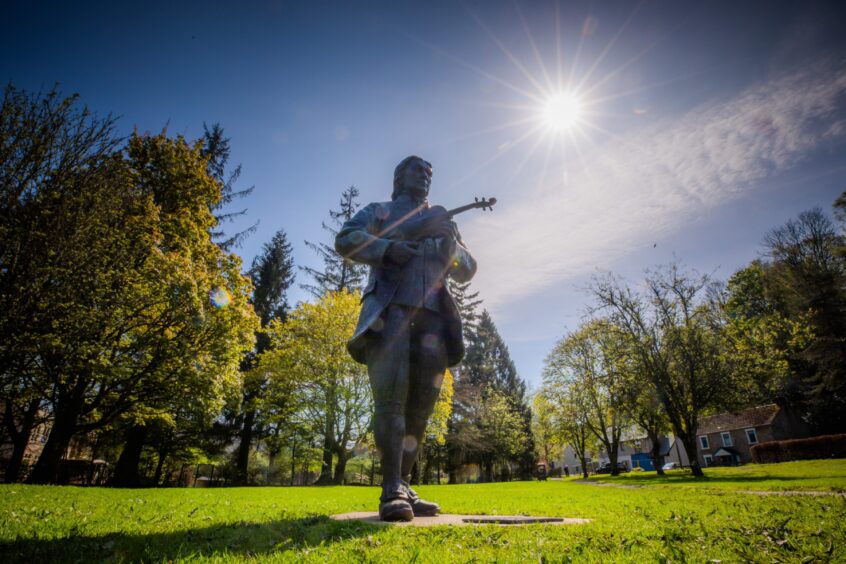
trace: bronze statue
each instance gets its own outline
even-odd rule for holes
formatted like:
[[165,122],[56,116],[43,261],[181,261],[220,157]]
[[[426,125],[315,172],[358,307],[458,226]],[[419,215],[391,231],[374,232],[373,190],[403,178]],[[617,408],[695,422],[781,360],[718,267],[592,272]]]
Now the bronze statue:
[[428,421],[438,397],[446,368],[459,363],[464,354],[460,315],[446,284],[447,276],[463,283],[471,279],[476,270],[476,263],[463,243],[451,216],[473,207],[490,207],[496,200],[478,202],[448,212],[440,207],[429,207],[427,199],[432,176],[432,164],[416,156],[409,156],[395,168],[392,201],[367,205],[341,227],[335,242],[336,250],[347,258],[371,266],[369,278],[363,294],[363,304],[356,330],[348,345],[349,352],[356,361],[367,365],[375,405],[374,428],[375,442],[381,456],[382,488],[379,510],[380,518],[386,521],[410,521],[415,516],[436,515],[440,509],[438,504],[421,499],[409,485],[410,474]]

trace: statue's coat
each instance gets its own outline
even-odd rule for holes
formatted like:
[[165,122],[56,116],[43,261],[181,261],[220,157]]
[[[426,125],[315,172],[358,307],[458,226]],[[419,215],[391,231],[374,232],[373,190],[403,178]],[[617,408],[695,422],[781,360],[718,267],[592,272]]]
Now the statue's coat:
[[[476,272],[476,262],[458,236],[450,264],[435,276],[427,276],[427,272],[410,273],[405,270],[410,268],[427,269],[423,261],[413,261],[401,266],[386,261],[386,252],[392,241],[391,233],[383,234],[386,226],[391,226],[409,214],[399,200],[390,202],[372,203],[364,208],[342,226],[336,237],[335,246],[338,252],[349,259],[370,265],[370,274],[362,298],[362,308],[355,332],[347,346],[352,357],[359,363],[366,363],[365,354],[367,339],[379,338],[377,325],[383,312],[392,302],[402,280],[429,280],[437,288],[429,288],[443,293],[442,308],[439,312],[447,321],[447,335],[443,335],[447,348],[449,366],[457,365],[464,356],[461,319],[456,304],[447,287],[445,277],[449,276],[459,282],[469,281]],[[426,249],[440,249],[441,239],[427,239],[423,243]]]

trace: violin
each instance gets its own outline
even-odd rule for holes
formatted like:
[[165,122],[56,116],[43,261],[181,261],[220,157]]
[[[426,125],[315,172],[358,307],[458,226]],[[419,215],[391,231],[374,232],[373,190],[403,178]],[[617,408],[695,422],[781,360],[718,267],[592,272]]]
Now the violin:
[[416,241],[435,236],[442,232],[445,224],[458,214],[474,209],[479,209],[491,211],[493,206],[497,203],[497,199],[492,197],[488,199],[475,198],[475,202],[471,203],[449,210],[441,206],[433,206],[422,210],[420,215],[411,219],[403,218],[386,227],[382,232],[381,236],[408,241]]

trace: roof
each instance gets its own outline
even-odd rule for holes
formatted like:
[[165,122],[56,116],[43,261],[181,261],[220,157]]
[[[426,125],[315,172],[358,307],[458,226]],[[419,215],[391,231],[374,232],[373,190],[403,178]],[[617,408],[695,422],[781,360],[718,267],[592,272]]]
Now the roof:
[[715,432],[726,431],[771,425],[780,408],[777,404],[769,404],[768,405],[760,406],[737,412],[729,412],[715,415],[703,418],[700,422],[697,431],[697,435],[702,435]]

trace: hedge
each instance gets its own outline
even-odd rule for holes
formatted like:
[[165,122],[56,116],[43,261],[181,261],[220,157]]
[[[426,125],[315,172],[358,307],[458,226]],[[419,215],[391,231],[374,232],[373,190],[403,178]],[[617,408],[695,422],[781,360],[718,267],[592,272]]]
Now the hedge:
[[795,460],[841,458],[846,458],[846,434],[833,434],[801,439],[764,442],[750,447],[753,462],[760,463],[771,463]]

